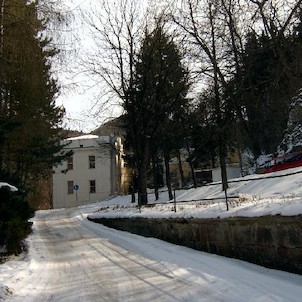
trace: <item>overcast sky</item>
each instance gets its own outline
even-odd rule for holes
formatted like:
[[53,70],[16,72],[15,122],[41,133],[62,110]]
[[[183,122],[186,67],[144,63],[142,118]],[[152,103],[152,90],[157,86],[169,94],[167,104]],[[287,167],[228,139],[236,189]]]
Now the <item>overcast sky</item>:
[[88,32],[87,26],[79,22],[80,18],[80,12],[89,9],[89,5],[90,1],[78,0],[66,1],[66,4],[73,13],[74,19],[69,30],[66,31],[67,43],[69,51],[67,53],[67,58],[60,66],[58,74],[59,80],[62,87],[61,94],[56,101],[58,106],[64,105],[66,111],[65,126],[74,130],[89,132],[101,125],[101,124],[114,116],[119,114],[120,111],[108,112],[108,110],[100,110],[100,109],[97,103],[98,87],[92,86],[96,84],[90,80],[88,76],[85,76],[79,72],[79,68],[77,65],[84,53],[86,49],[90,47],[91,43]]

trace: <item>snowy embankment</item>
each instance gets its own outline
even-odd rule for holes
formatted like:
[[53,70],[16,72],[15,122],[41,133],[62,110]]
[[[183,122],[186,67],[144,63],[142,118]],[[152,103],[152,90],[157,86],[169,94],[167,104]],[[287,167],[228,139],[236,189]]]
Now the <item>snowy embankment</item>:
[[161,192],[159,200],[155,202],[154,198],[154,194],[149,194],[149,204],[155,203],[153,206],[143,207],[139,210],[136,203],[131,203],[131,196],[118,196],[102,203],[98,211],[89,215],[91,218],[114,217],[124,218],[129,217],[137,217],[168,218],[172,217],[193,218],[221,218],[241,216],[244,217],[257,217],[267,215],[277,215],[290,216],[302,214],[302,167],[284,171],[261,175],[250,175],[239,179],[231,180],[229,184],[228,195],[230,208],[227,212],[224,197],[220,183],[213,184],[195,189],[183,190],[176,191],[176,213],[174,209],[173,201],[169,203],[167,192]]

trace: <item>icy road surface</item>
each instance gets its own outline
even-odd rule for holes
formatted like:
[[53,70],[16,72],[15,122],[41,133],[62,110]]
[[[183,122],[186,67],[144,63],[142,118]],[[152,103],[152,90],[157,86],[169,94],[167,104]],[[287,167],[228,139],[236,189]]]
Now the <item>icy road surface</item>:
[[140,301],[144,302],[153,301],[239,301],[261,301],[265,302],[276,301],[301,301],[302,293],[302,276],[267,269],[244,262],[212,255],[167,243],[154,239],[142,237],[114,230],[89,222],[85,215],[93,210],[93,206],[69,210],[38,211],[34,219],[34,233],[28,238],[29,248],[29,254],[22,260],[8,262],[0,266],[0,300],[29,302],[40,301],[71,301]]

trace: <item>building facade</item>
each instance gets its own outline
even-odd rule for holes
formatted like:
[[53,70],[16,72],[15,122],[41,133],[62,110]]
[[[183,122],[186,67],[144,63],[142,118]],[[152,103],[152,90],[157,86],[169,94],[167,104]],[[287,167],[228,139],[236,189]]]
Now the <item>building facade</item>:
[[120,193],[123,180],[123,161],[122,157],[123,149],[121,139],[112,135],[107,136],[86,135],[67,139],[61,142],[65,145],[64,152],[72,151],[72,155],[58,166],[54,167],[52,184],[53,188],[53,208],[66,208],[78,206],[93,202],[104,200],[115,194]]

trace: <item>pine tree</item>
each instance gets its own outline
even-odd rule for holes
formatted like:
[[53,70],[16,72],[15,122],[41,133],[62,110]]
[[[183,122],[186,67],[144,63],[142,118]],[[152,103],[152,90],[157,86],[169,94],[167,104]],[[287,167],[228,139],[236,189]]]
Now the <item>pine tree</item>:
[[298,70],[299,61],[298,56],[300,55],[298,52],[300,46],[299,38],[292,35],[286,36],[280,33],[274,37],[269,37],[263,34],[259,37],[255,33],[251,33],[248,38],[244,52],[241,56],[242,69],[238,79],[235,80],[238,91],[242,101],[237,114],[242,116],[242,122],[246,131],[248,147],[252,150],[255,156],[259,156],[262,153],[271,153],[275,151],[282,138],[287,122],[290,106],[290,101],[296,90],[300,87],[301,71]]
[[164,126],[168,120],[172,120],[186,101],[184,97],[187,93],[188,87],[186,72],[181,63],[181,57],[173,40],[163,29],[163,25],[159,22],[154,30],[150,32],[146,31],[136,66],[134,85],[135,88],[129,102],[125,102],[125,109],[127,113],[129,131],[137,164],[138,174],[138,181],[139,203],[143,204],[147,203],[147,170],[150,158],[150,145],[155,141],[158,143],[162,138],[162,129],[168,130]]
[[55,98],[58,93],[58,85],[51,73],[50,59],[56,54],[56,50],[50,47],[50,40],[43,35],[44,21],[38,19],[35,1],[29,4],[23,0],[10,0],[5,2],[2,9],[1,70],[0,129],[2,133],[1,160],[1,174],[3,178],[14,180],[15,184],[30,189],[35,188],[35,182],[49,174],[51,167],[63,157],[53,155],[63,148],[59,144],[61,137],[59,126],[65,111],[55,106]]

